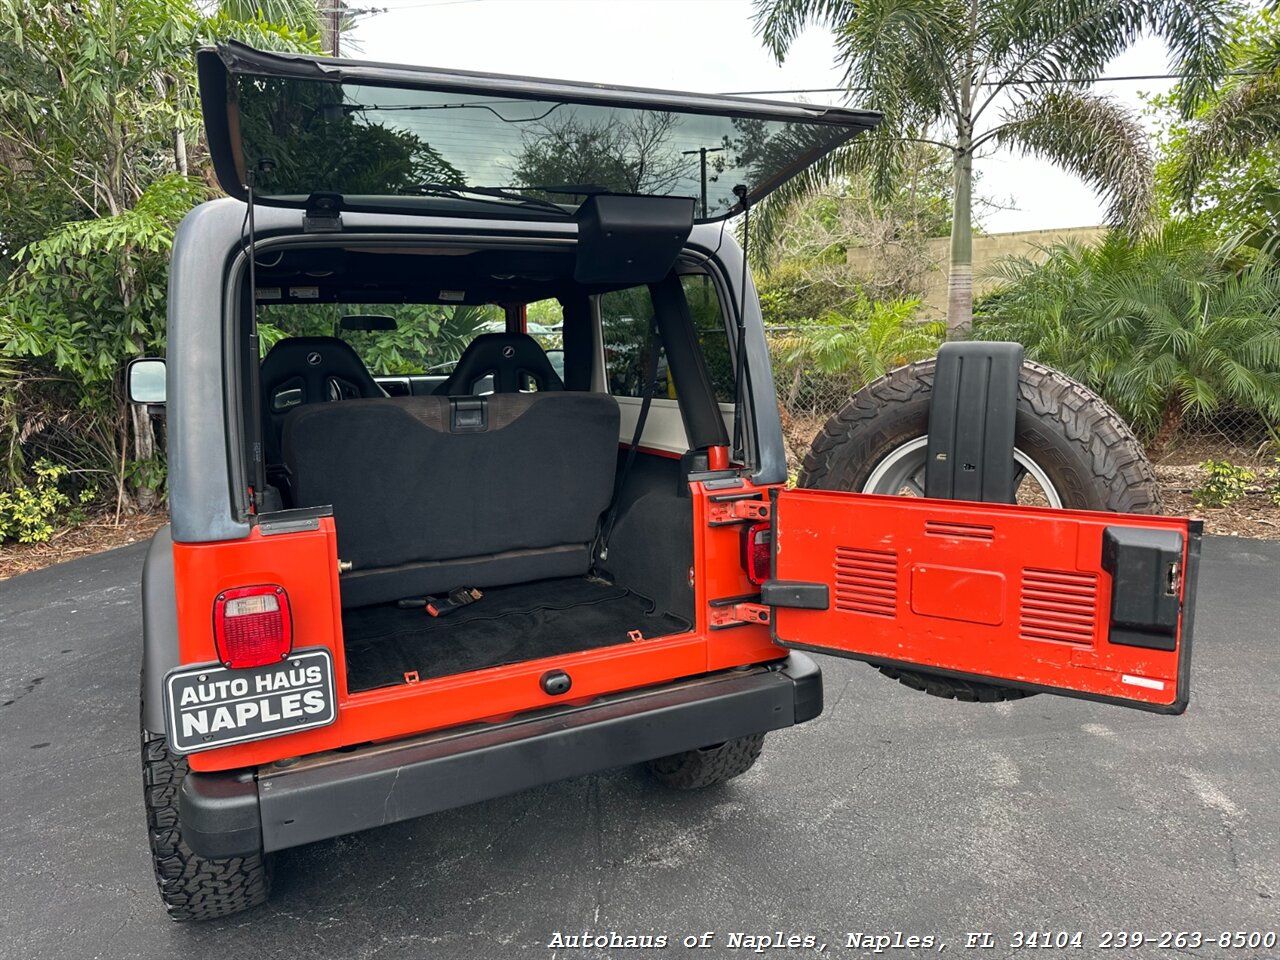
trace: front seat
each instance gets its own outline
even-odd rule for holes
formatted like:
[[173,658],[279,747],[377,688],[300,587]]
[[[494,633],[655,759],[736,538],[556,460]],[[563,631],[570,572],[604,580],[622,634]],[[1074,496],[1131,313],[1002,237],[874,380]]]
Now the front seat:
[[282,463],[281,442],[282,424],[286,415],[298,406],[332,400],[381,397],[387,396],[349,344],[335,337],[296,337],[278,341],[262,361],[260,368],[266,463],[272,465]]
[[561,391],[564,385],[544,351],[531,336],[521,333],[490,333],[478,336],[467,346],[450,377],[433,392],[437,395],[471,395],[478,384],[492,376],[492,392],[503,393]]

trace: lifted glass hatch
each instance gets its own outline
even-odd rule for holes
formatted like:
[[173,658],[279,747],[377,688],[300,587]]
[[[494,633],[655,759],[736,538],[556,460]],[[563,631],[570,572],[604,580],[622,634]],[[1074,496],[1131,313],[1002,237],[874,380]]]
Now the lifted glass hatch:
[[221,186],[229,195],[246,200],[251,179],[256,203],[305,208],[313,195],[337,195],[341,209],[474,216],[499,210],[541,218],[571,216],[579,203],[596,194],[696,197],[699,221],[715,221],[742,211],[734,186],[745,186],[753,203],[881,119],[874,112],[803,104],[268,53],[234,42],[198,52],[200,93],[213,162]]

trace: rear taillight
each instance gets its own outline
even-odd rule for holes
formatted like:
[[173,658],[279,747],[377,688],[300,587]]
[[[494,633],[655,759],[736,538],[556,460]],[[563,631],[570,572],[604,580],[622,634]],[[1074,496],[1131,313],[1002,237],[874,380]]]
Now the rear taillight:
[[260,585],[227,590],[217,596],[214,611],[215,639],[219,658],[226,667],[233,669],[257,667],[281,661],[290,654],[292,646],[292,632],[291,613],[287,595],[281,586]]
[[770,577],[771,569],[772,537],[771,523],[761,522],[749,525],[742,529],[741,552],[741,560],[742,566],[751,582],[757,587]]

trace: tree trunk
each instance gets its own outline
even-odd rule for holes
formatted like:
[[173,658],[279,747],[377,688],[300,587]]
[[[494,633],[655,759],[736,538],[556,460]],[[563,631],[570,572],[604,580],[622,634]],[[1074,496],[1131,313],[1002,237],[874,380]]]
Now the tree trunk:
[[971,192],[972,186],[972,166],[971,133],[963,128],[958,139],[955,167],[953,220],[950,247],[950,263],[948,289],[947,338],[951,340],[967,339],[971,331],[973,307],[972,232]]
[[[950,249],[950,265],[948,285],[947,337],[951,340],[967,339],[972,330],[973,298],[972,238],[972,197],[974,120],[972,112],[974,84],[982,79],[974,75],[973,48],[968,47],[962,68],[958,93],[954,177],[953,217]],[[971,31],[976,30],[978,0],[970,0],[969,25]]]
[[786,398],[785,405],[788,411],[793,408],[801,388],[804,369],[803,363],[797,363],[790,387]]
[[1185,415],[1184,409],[1180,401],[1174,397],[1169,397],[1166,402],[1161,421],[1153,438],[1148,448],[1148,454],[1153,458],[1162,456],[1179,434]]
[[[134,458],[136,462],[148,462],[154,459],[156,452],[156,440],[153,421],[145,404],[129,403],[130,414],[134,437]],[[136,488],[135,498],[138,509],[144,511],[152,511],[157,505],[157,493],[154,488],[140,483]]]

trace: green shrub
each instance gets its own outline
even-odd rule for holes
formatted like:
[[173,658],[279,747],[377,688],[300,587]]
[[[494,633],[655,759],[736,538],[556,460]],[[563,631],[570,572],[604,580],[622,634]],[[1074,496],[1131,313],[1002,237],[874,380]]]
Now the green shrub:
[[1266,471],[1267,495],[1272,504],[1280,507],[1280,444],[1273,446],[1273,466]]
[[1227,461],[1218,461],[1210,459],[1199,464],[1207,473],[1205,481],[1201,486],[1192,490],[1192,496],[1200,507],[1218,507],[1225,506],[1242,498],[1248,493],[1249,484],[1258,478],[1251,469],[1236,466]]
[[1227,408],[1258,414],[1270,423],[1280,418],[1280,271],[1263,258],[1238,271],[1217,257],[1215,240],[1194,224],[1174,222],[1156,234],[1136,240],[1117,231],[1092,248],[1066,243],[1044,249],[1042,263],[1026,257],[1003,262],[997,269],[1006,284],[983,301],[978,310],[977,338],[1021,341],[1031,357],[1076,378],[1101,394],[1132,426],[1147,437],[1172,438],[1186,417],[1207,417]]
[[934,355],[941,343],[944,331],[942,323],[916,321],[917,300],[894,300],[873,302],[860,295],[839,311],[828,311],[817,320],[787,328],[770,342],[782,405],[791,413],[801,409],[816,413],[832,413],[849,395],[898,366]]
[[0,543],[11,539],[23,543],[41,542],[49,539],[56,527],[55,521],[60,511],[71,506],[71,499],[60,487],[60,482],[71,472],[67,466],[54,464],[42,459],[33,466],[34,484],[17,486],[10,491],[0,493]]

